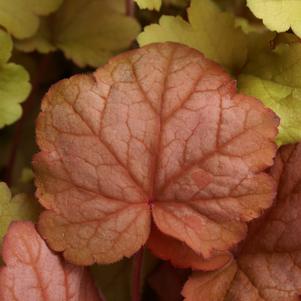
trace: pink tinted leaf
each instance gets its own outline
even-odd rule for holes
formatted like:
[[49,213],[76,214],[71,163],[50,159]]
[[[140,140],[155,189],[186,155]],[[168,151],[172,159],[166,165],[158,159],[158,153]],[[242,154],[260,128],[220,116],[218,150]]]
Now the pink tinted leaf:
[[208,271],[213,270],[220,268],[229,262],[232,258],[231,253],[215,254],[212,258],[205,260],[202,256],[197,254],[182,242],[175,239],[169,236],[165,235],[157,229],[154,225],[152,228],[151,234],[147,242],[147,247],[158,257],[165,260],[169,260],[175,267],[182,268],[191,268],[195,270],[204,270]]
[[64,252],[65,258],[72,262],[85,265],[95,263],[110,263],[132,255],[147,241],[151,230],[151,218],[161,232],[183,242],[194,252],[208,259],[218,252],[226,251],[246,236],[247,222],[259,216],[264,209],[270,207],[275,191],[274,179],[262,171],[272,164],[276,148],[274,141],[277,133],[278,117],[254,98],[236,94],[236,83],[218,65],[208,60],[200,52],[179,44],[166,43],[151,45],[125,53],[114,58],[106,65],[90,75],[78,75],[55,84],[44,98],[37,126],[37,139],[41,152],[35,156],[33,163],[36,175],[37,195],[42,205],[47,209],[42,215],[39,222],[39,230],[54,250]]
[[66,301],[101,301],[97,291],[86,269],[81,267],[77,267],[67,263],[62,262],[60,258],[49,250],[46,244],[36,231],[34,225],[30,222],[16,222],[11,224],[4,240],[2,255],[6,266],[2,267],[0,271],[0,300],[3,301]]
[[[274,205],[266,215],[252,225],[250,233],[236,262],[226,268],[211,273],[194,273],[184,286],[183,293],[186,301],[229,301],[296,301],[300,299],[301,293],[301,144],[283,146],[278,153],[275,164],[272,169],[271,174],[278,182],[278,194]],[[219,296],[218,300],[213,296]]]

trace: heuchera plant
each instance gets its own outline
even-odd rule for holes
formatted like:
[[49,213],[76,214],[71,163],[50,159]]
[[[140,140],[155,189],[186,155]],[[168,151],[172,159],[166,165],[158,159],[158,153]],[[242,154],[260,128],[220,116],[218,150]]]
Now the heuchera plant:
[[[19,118],[13,134],[8,127],[0,131],[0,166],[4,181],[0,183],[0,237],[1,255],[0,278],[0,301],[298,301],[301,297],[301,87],[300,4],[274,0],[224,0],[217,3],[212,0],[101,0],[11,1],[0,0],[0,127],[11,125]],[[61,54],[48,54],[60,49]],[[140,33],[140,24],[147,25]]]
[[[236,94],[234,81],[218,66],[205,58],[198,52],[181,45],[168,43],[152,45],[120,55],[91,75],[79,75],[54,85],[42,101],[42,111],[37,122],[37,139],[41,152],[34,157],[33,164],[36,175],[37,197],[46,210],[39,218],[39,231],[55,251],[64,251],[64,257],[75,264],[111,263],[134,254],[144,245],[151,234],[152,223],[163,233],[183,243],[186,252],[199,254],[203,259],[209,259],[226,251],[246,235],[246,222],[258,216],[262,210],[270,206],[275,192],[275,185],[271,177],[262,171],[272,164],[276,149],[275,142],[278,120],[275,114],[254,98]],[[156,249],[156,244],[152,244],[152,249]]]

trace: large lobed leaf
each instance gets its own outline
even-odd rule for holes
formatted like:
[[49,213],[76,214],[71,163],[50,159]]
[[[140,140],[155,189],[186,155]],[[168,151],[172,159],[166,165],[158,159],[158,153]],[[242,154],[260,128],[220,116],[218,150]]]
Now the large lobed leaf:
[[3,245],[2,255],[6,265],[0,269],[0,297],[1,301],[90,301],[101,301],[97,291],[88,273],[84,268],[73,266],[70,264],[62,262],[60,258],[49,250],[45,242],[36,231],[34,225],[30,222],[16,222],[11,225],[5,237]]
[[246,236],[247,222],[259,216],[264,209],[270,206],[275,193],[275,182],[263,170],[272,165],[276,147],[274,140],[277,133],[278,118],[271,110],[267,109],[256,99],[236,93],[235,82],[216,64],[206,59],[197,51],[179,44],[166,43],[152,45],[117,56],[106,65],[90,75],[78,75],[54,85],[43,99],[42,109],[37,124],[37,140],[41,152],[34,157],[33,163],[36,175],[37,195],[42,205],[47,209],[40,218],[39,229],[54,250],[64,252],[65,258],[77,264],[110,263],[132,255],[146,242],[150,234],[152,220],[161,232],[181,242],[199,256],[207,259],[226,251]]
[[301,291],[301,178],[301,144],[285,146],[279,152],[275,165],[272,170],[272,175],[279,181],[277,199],[271,210],[266,216],[255,223],[243,248],[242,253],[238,256],[237,261],[218,271],[207,273],[196,273],[189,279],[184,288],[183,293],[187,301],[242,301],[295,301],[300,299]]

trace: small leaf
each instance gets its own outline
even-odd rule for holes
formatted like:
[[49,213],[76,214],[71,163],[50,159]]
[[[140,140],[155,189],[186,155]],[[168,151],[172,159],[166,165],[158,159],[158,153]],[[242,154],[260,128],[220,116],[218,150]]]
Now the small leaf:
[[246,38],[241,29],[235,26],[235,18],[229,12],[223,12],[210,0],[192,0],[191,5],[188,9],[188,16],[189,22],[186,22],[182,17],[164,16],[160,18],[159,24],[150,25],[145,27],[143,32],[136,38],[141,46],[156,42],[164,42],[169,41],[178,42],[197,49],[201,51],[206,57],[215,61],[231,70],[235,70],[242,66],[245,61],[247,53],[247,49]]
[[120,11],[120,0],[116,1],[72,0],[65,0],[63,4],[54,15],[47,19],[43,20],[37,33],[34,37],[24,40],[16,41],[17,48],[24,51],[31,51],[36,50],[45,53],[58,49],[62,50],[67,58],[71,59],[78,65],[82,67],[88,65],[96,67],[104,63],[114,54],[128,48],[139,32],[140,27],[137,21],[133,18],[125,16],[124,12]]
[[16,222],[11,225],[5,238],[3,245],[2,255],[6,266],[0,269],[0,295],[1,301],[59,301],[101,301],[93,282],[84,268],[78,267],[62,262],[60,258],[49,250],[46,244],[36,231],[33,224],[29,222]]
[[14,221],[21,220],[29,220],[36,221],[37,218],[40,211],[40,207],[37,201],[31,199],[28,195],[24,194],[18,194],[12,197],[10,190],[4,182],[0,182],[0,242],[0,246],[3,237],[7,230],[10,223]]
[[297,43],[278,45],[274,51],[264,52],[252,57],[247,65],[242,72],[238,79],[238,83],[240,90],[244,93],[255,97],[259,99],[267,106],[273,110],[281,119],[279,130],[279,134],[277,140],[279,145],[300,141],[301,139],[301,44]]
[[0,25],[7,29],[7,31],[17,38],[27,38],[35,34],[38,29],[39,25],[39,16],[44,16],[49,14],[55,11],[61,4],[64,0],[26,0],[28,1],[20,0],[0,0]]
[[9,35],[5,32],[0,29],[0,128],[6,125],[8,125],[16,121],[21,115],[22,111],[20,103],[25,100],[29,93],[30,89],[29,76],[27,72],[22,66],[12,63],[7,63],[11,55],[12,47],[12,41]]
[[255,16],[263,20],[263,23],[271,30],[279,32],[285,32],[291,28],[301,38],[301,18],[300,20],[301,12],[301,1],[290,1],[268,0],[247,0],[247,4],[248,6]]
[[237,262],[233,262],[223,269],[208,273],[194,273],[185,285],[183,291],[186,301],[242,301],[251,301],[255,300],[266,301],[292,301],[300,299],[301,289],[301,237],[300,233],[301,229],[301,144],[296,145],[289,145],[281,148],[276,159],[276,163],[272,170],[273,177],[279,181],[278,194],[275,204],[267,214],[252,225],[250,233],[240,253],[237,257]]
[[37,198],[47,210],[40,215],[39,230],[54,250],[64,252],[65,258],[77,264],[112,263],[125,256],[130,257],[144,245],[150,235],[152,219],[160,231],[182,242],[195,252],[207,259],[219,252],[226,251],[242,239],[246,235],[247,222],[259,216],[263,210],[271,205],[275,190],[274,180],[263,171],[272,164],[276,149],[275,138],[279,121],[275,114],[253,98],[236,93],[235,81],[216,64],[206,59],[198,51],[179,44],[167,43],[151,45],[125,53],[112,59],[108,64],[89,75],[78,75],[54,85],[45,96],[37,123],[37,140],[41,152],[34,157],[33,163],[36,176]]
[[161,4],[161,0],[135,0],[135,1],[138,5],[140,9],[144,9],[155,10],[159,11],[162,3]]

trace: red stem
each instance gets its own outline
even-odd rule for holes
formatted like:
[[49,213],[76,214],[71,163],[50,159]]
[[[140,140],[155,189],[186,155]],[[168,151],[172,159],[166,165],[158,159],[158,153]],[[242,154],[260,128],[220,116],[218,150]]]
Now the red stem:
[[141,283],[142,273],[143,261],[144,249],[143,247],[134,255],[133,262],[132,281],[132,301],[140,301],[141,299]]
[[126,8],[126,15],[132,17],[133,17],[135,12],[134,1],[132,0],[125,0]]
[[14,134],[12,138],[12,144],[11,148],[10,155],[7,166],[7,170],[5,179],[8,186],[11,186],[14,168],[15,163],[18,149],[21,141],[25,123],[26,123],[27,119],[30,115],[35,104],[35,95],[41,84],[41,80],[49,64],[50,59],[50,55],[44,55],[41,59],[36,73],[32,81],[32,89],[30,94],[26,102],[24,102],[23,109],[23,113],[20,120],[17,122],[16,127]]

